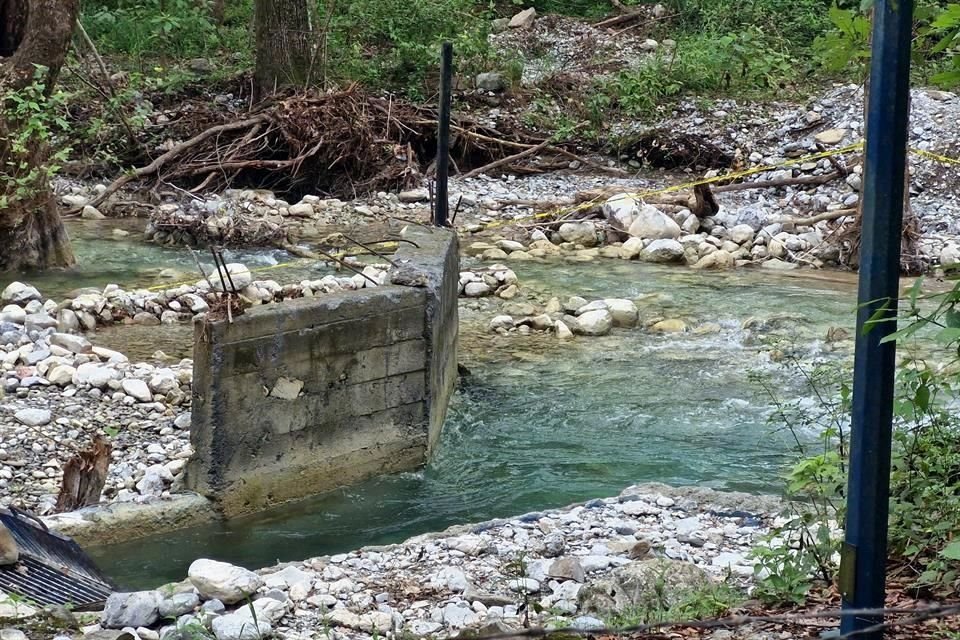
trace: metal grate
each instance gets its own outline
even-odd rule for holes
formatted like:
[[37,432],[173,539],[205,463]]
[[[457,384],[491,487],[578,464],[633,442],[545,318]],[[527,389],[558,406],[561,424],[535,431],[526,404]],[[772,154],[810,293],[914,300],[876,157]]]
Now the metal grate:
[[20,558],[19,563],[0,567],[0,590],[17,595],[40,605],[73,605],[77,609],[102,604],[113,591],[113,585],[99,570],[83,550],[71,539],[58,533],[50,531],[39,521],[23,513],[0,509],[0,521],[10,532],[19,548]]

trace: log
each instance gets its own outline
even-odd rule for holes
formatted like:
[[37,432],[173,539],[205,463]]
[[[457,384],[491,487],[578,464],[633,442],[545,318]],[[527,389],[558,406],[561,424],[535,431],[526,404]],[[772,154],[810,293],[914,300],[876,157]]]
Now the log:
[[107,476],[112,446],[107,440],[97,436],[88,450],[82,451],[70,458],[64,466],[61,489],[56,502],[56,512],[61,513],[75,510],[87,506],[98,504]]
[[847,216],[854,216],[858,215],[858,209],[841,209],[828,212],[809,217],[805,217],[783,216],[770,218],[770,222],[781,223],[790,223],[804,225],[811,225],[823,221],[832,220]]
[[461,176],[464,178],[471,178],[489,171],[501,166],[510,164],[518,160],[534,155],[543,150],[550,145],[550,140],[546,140],[537,145],[526,149],[517,153],[500,159],[478,168],[472,170]]

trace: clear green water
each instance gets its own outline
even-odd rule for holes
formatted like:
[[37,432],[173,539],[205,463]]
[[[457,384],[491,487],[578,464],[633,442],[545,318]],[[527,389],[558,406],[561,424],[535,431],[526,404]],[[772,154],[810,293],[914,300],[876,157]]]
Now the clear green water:
[[769,403],[747,377],[752,370],[767,370],[788,398],[801,392],[798,378],[761,355],[754,336],[740,328],[744,319],[780,317],[776,332],[798,343],[808,353],[833,358],[849,358],[848,344],[833,353],[821,343],[829,325],[852,329],[856,294],[851,280],[814,280],[756,272],[709,274],[614,261],[584,265],[513,265],[533,298],[561,295],[636,297],[657,294],[643,303],[644,316],[682,317],[694,327],[709,322],[720,324],[719,333],[660,337],[640,330],[616,330],[613,335],[561,345],[551,338],[494,336],[483,329],[494,310],[463,304],[460,361],[473,372],[454,398],[436,455],[422,472],[388,476],[250,517],[92,550],[99,564],[122,585],[135,589],[184,578],[188,564],[197,557],[211,557],[255,567],[401,539],[454,524],[519,514],[614,494],[632,482],[656,481],[758,492],[777,492],[780,473],[789,456],[791,438],[768,425]]
[[[120,284],[127,288],[156,286],[178,281],[180,278],[159,278],[158,274],[165,269],[171,269],[181,274],[186,281],[195,282],[201,278],[190,250],[181,247],[171,248],[146,243],[142,240],[145,221],[136,219],[109,220],[109,222],[75,220],[67,222],[67,228],[77,260],[77,266],[65,271],[27,272],[12,274],[0,274],[0,290],[13,280],[27,282],[38,288],[45,297],[60,300],[70,291],[89,286],[101,288],[110,283]],[[255,273],[258,278],[294,281],[315,273],[308,261],[298,260],[286,252],[279,250],[228,250],[223,253],[228,262],[242,262],[252,269],[262,269]],[[214,267],[209,253],[198,254],[208,274]],[[123,237],[113,236],[113,229],[123,229],[130,234]],[[279,264],[284,264],[292,261],[296,263],[288,268],[275,268]]]

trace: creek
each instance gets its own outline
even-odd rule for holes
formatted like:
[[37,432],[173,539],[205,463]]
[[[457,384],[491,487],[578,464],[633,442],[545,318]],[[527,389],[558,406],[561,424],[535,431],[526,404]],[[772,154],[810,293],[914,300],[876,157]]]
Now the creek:
[[[789,277],[760,270],[710,273],[606,260],[587,264],[512,264],[530,298],[544,303],[550,295],[640,299],[641,316],[683,318],[694,330],[680,335],[656,335],[640,329],[617,329],[610,336],[560,343],[552,336],[501,336],[487,332],[486,323],[498,312],[491,301],[462,301],[460,361],[471,371],[453,400],[437,452],[423,471],[376,478],[358,485],[247,517],[91,550],[101,567],[125,588],[145,588],[185,577],[188,564],[197,557],[211,557],[252,567],[344,551],[364,545],[390,543],[455,524],[508,516],[618,493],[628,483],[651,481],[762,493],[779,491],[781,474],[794,446],[794,436],[767,423],[773,406],[750,374],[766,375],[785,399],[804,394],[800,373],[770,361],[765,343],[779,336],[809,357],[833,359],[850,357],[851,341],[829,346],[822,341],[828,327],[839,326],[852,332],[856,296],[852,278]],[[112,347],[130,351],[123,342],[136,339],[124,326],[104,335]],[[181,332],[180,344],[187,349],[189,333]],[[813,440],[815,432],[800,432],[801,440]]]

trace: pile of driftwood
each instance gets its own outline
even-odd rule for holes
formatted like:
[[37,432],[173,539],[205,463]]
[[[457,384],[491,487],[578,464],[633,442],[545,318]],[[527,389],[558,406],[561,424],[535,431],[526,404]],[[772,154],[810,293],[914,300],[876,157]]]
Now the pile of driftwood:
[[[397,191],[421,184],[423,176],[432,174],[436,147],[437,120],[434,109],[367,93],[354,86],[342,91],[294,95],[263,104],[258,110],[238,119],[219,122],[174,145],[157,158],[117,179],[92,203],[95,207],[132,182],[176,185],[193,192],[220,189],[231,185],[270,189],[289,197],[306,194],[351,197],[378,191]],[[492,170],[543,171],[567,166],[573,160],[606,172],[623,173],[579,156],[566,147],[522,131],[501,132],[463,115],[452,120],[451,155],[453,172],[471,177]],[[524,166],[534,156],[538,156],[539,168]]]

